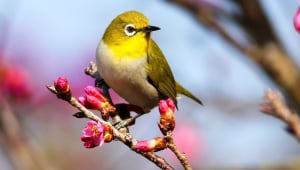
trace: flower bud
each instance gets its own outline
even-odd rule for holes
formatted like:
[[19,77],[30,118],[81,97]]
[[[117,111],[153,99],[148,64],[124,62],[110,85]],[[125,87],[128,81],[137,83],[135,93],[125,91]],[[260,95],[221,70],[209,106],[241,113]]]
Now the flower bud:
[[85,90],[85,92],[87,95],[96,97],[97,99],[103,102],[108,101],[107,99],[96,87],[92,86],[86,86],[84,90]]
[[173,101],[171,101],[173,100],[169,98],[166,100],[160,100],[159,103],[159,110],[161,115],[172,114],[174,113],[175,109],[175,105]]
[[63,98],[69,100],[71,97],[71,93],[70,86],[67,79],[64,77],[61,76],[59,77],[54,81],[54,85],[55,89],[57,92],[57,96],[61,98]]
[[107,125],[103,125],[104,127],[104,142],[108,143],[109,142],[113,140],[114,139],[113,136],[113,131],[111,127]]
[[86,108],[93,109],[101,109],[103,104],[104,104],[103,102],[94,96],[87,95],[85,96],[86,100],[86,104],[88,107]]
[[59,77],[54,81],[54,85],[55,89],[58,93],[65,93],[69,91],[70,89],[70,87],[68,81],[65,77],[59,76],[61,77]]
[[136,149],[140,151],[147,152],[156,152],[162,150],[166,148],[166,143],[167,143],[164,137],[156,137],[156,138],[149,140],[142,140],[137,142],[135,146]]
[[110,115],[111,114],[115,112],[115,107],[112,106],[107,98],[95,87],[91,86],[88,86],[85,88],[86,96],[77,98],[79,99],[77,100],[88,109],[93,109],[98,110],[101,112],[103,120],[108,120]]
[[170,98],[166,100],[160,100],[159,105],[160,116],[160,120],[158,124],[159,127],[162,133],[165,135],[170,131],[173,131],[175,127],[175,115],[174,117],[175,105],[174,103]]

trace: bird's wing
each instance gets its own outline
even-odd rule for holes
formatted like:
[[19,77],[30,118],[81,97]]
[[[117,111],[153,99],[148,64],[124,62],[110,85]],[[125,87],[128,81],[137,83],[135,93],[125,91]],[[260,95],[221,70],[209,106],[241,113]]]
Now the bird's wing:
[[[177,107],[177,103],[176,96],[177,96],[176,91],[176,83],[174,79],[173,75],[167,61],[162,52],[156,43],[151,39],[150,38],[149,43],[147,61],[148,63],[147,68],[148,80],[151,84],[157,88],[162,99],[163,98],[171,98],[174,102]],[[158,68],[153,66],[158,65]]]

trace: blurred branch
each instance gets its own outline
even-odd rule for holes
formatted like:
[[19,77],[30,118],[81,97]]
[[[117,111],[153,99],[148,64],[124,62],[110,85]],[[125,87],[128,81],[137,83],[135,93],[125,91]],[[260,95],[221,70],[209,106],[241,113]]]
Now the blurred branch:
[[46,169],[52,169],[52,166],[45,162],[44,158],[36,153],[34,148],[29,144],[22,131],[22,127],[20,127],[20,123],[16,115],[12,110],[8,102],[2,98],[0,108],[0,126],[1,124],[0,131],[0,141],[2,146],[9,158],[12,166],[16,169],[29,169],[33,170]]
[[247,30],[247,32],[254,40],[258,45],[263,45],[269,42],[274,42],[278,43],[279,42],[277,39],[276,35],[273,30],[261,6],[260,7],[260,2],[256,0],[249,1],[245,0],[233,0],[235,4],[236,4],[240,7],[244,14],[240,15],[233,15],[233,17],[239,24],[243,29]]
[[260,105],[260,110],[264,113],[275,117],[281,120],[287,124],[288,125],[288,129],[287,130],[296,137],[299,142],[300,142],[300,119],[297,113],[289,109],[285,102],[283,97],[282,96],[278,91],[273,90],[269,90],[265,93],[264,100]]
[[243,13],[241,16],[231,15],[231,19],[239,23],[246,33],[252,37],[248,40],[248,44],[242,43],[235,39],[234,36],[227,31],[218,20],[218,15],[223,15],[222,11],[217,8],[214,8],[204,3],[198,3],[202,1],[178,0],[168,0],[168,1],[183,7],[189,11],[200,22],[209,28],[214,30],[230,44],[248,57],[264,70],[267,75],[285,91],[287,96],[299,112],[300,110],[300,92],[298,89],[300,82],[300,74],[299,70],[288,55],[284,52],[277,39],[260,5],[259,1],[255,0],[249,2],[246,0],[234,1],[237,6],[239,6]]

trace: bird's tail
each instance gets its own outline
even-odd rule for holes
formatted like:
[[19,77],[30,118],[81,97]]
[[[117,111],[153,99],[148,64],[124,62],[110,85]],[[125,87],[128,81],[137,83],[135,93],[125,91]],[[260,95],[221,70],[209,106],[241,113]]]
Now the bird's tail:
[[177,93],[182,94],[190,98],[196,102],[201,105],[203,105],[201,100],[200,100],[196,97],[190,92],[179,84],[179,83],[176,82],[176,89]]

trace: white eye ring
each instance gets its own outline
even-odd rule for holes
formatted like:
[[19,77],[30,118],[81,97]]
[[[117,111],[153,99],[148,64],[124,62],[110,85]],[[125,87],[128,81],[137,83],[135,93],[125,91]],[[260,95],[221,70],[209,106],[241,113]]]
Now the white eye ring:
[[136,34],[137,31],[134,25],[133,24],[129,24],[125,26],[124,31],[127,36],[134,36],[132,35]]

